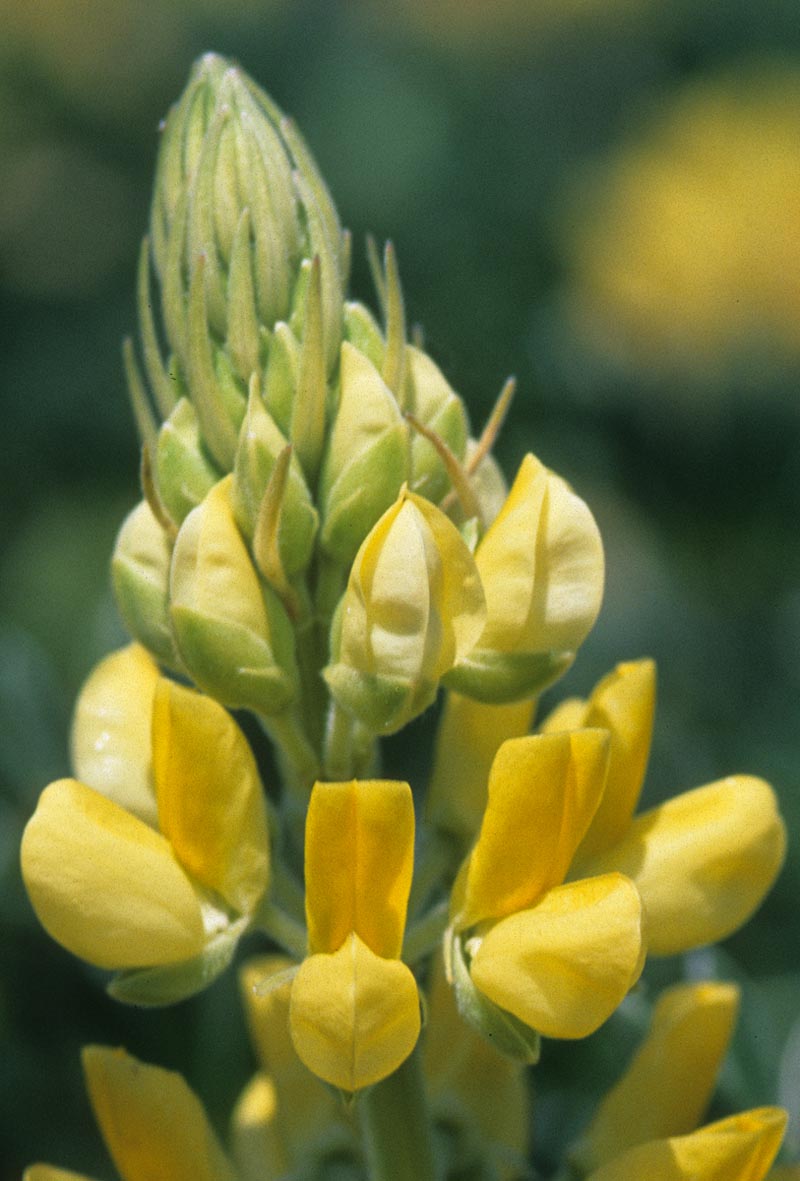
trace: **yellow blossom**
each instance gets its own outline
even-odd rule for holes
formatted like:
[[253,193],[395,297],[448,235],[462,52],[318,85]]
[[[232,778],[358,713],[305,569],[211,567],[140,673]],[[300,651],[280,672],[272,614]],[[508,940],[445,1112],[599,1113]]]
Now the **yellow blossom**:
[[[90,1045],[84,1049],[82,1056],[85,1078],[95,1116],[119,1175],[126,1181],[236,1181],[236,1175],[213,1130],[197,1097],[179,1074],[140,1062],[123,1050]],[[88,1181],[83,1176],[43,1164],[36,1164],[26,1170],[23,1181]]]
[[584,1174],[640,1143],[688,1133],[696,1128],[705,1111],[732,1034],[738,1008],[739,992],[735,985],[712,982],[676,986],[663,993],[654,1008],[650,1031],[621,1078],[604,1098],[584,1135],[570,1154],[570,1159]]
[[786,1124],[786,1113],[777,1108],[764,1107],[726,1118],[687,1135],[655,1140],[633,1147],[591,1173],[586,1181],[641,1181],[645,1178],[661,1181],[764,1181],[779,1149]]
[[598,528],[588,507],[561,478],[546,469],[532,454],[526,455],[504,505],[476,549],[475,561],[486,598],[487,622],[474,647],[460,659],[445,680],[449,687],[484,701],[496,703],[517,700],[540,692],[567,669],[596,619],[602,599],[604,579],[604,555]]
[[576,854],[572,873],[580,876],[618,871],[629,876],[636,884],[648,912],[648,950],[657,955],[672,954],[724,938],[742,925],[759,905],[775,880],[784,859],[786,836],[773,791],[763,780],[747,775],[731,776],[678,796],[633,818],[647,763],[653,720],[655,671],[651,661],[622,664],[598,684],[588,701],[571,700],[555,710],[542,727],[547,733],[588,725],[605,727],[611,733],[611,757],[605,797]]
[[[547,1037],[576,1038],[590,1034],[612,1013],[638,978],[643,962],[642,906],[636,888],[628,878],[617,872],[566,882],[573,856],[596,811],[604,789],[608,758],[608,736],[598,729],[513,739],[503,743],[492,764],[488,789],[488,803],[477,842],[460,871],[452,896],[449,953],[451,975],[458,957],[466,954],[471,984],[492,1003]],[[457,999],[464,1015],[469,997],[457,985]]]
[[[265,892],[268,878],[268,838],[263,790],[249,745],[229,714],[216,702],[159,676],[141,649],[133,646],[105,661],[92,675],[78,705],[75,731],[79,765],[91,778],[89,785],[73,778],[57,781],[44,790],[22,840],[22,870],[28,892],[41,923],[64,947],[99,967],[126,971],[111,986],[118,996],[154,1004],[197,989],[228,962],[237,939]],[[125,710],[123,694],[133,683],[152,700],[152,726],[148,733],[136,696]],[[129,762],[134,789],[125,798],[119,787],[121,759]],[[112,719],[95,705],[104,696],[114,707]],[[87,757],[87,752],[102,747],[104,758]],[[137,974],[136,969],[161,969],[161,974]],[[146,798],[152,780],[153,801]]]
[[795,112],[800,99],[800,73],[796,66],[737,63],[734,71],[714,77],[703,74],[659,106],[656,119],[611,156],[583,216],[571,216],[565,223],[565,247],[570,257],[572,282],[564,300],[572,331],[619,365],[643,375],[672,375],[670,386],[678,395],[687,385],[674,375],[724,376],[733,360],[749,347],[768,364],[800,357],[800,240],[797,233],[795,198],[800,182],[800,133]]
[[316,783],[312,793],[306,821],[305,874],[309,954],[293,979],[290,1007],[290,1031],[301,1060],[324,1080],[350,1093],[390,1075],[413,1050],[420,1030],[419,1000],[414,976],[400,959],[413,864],[414,814],[410,786],[396,781],[354,781],[347,783]]
[[474,560],[455,526],[436,506],[404,488],[395,504],[386,511],[369,533],[357,553],[333,629],[332,644],[333,661],[324,672],[333,696],[372,731],[387,733],[398,729],[432,702],[442,676],[472,648],[485,622],[484,597]]
[[233,1117],[233,1143],[234,1155],[243,1177],[275,1181],[301,1167],[301,1162],[352,1147],[352,1131],[347,1125],[337,1098],[299,1059],[290,1038],[289,1023],[292,962],[283,956],[269,955],[250,960],[240,974],[241,989],[251,1037],[260,1068],[248,1084],[237,1102]]

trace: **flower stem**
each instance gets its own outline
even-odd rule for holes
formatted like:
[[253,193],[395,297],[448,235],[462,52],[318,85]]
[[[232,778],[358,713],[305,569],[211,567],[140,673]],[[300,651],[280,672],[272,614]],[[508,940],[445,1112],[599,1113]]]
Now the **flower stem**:
[[439,1174],[433,1146],[433,1139],[422,1074],[419,1046],[392,1075],[368,1089],[358,1100],[363,1145],[370,1181],[437,1181]]

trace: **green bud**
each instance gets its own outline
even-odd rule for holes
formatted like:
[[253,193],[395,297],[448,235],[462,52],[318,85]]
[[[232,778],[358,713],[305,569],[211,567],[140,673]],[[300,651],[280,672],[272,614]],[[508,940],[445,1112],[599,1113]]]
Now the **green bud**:
[[111,565],[112,582],[119,611],[130,634],[148,649],[159,662],[175,670],[181,670],[182,663],[175,647],[171,630],[168,606],[168,586],[171,551],[170,540],[146,501],[141,501],[123,523],[117,539]]
[[159,431],[156,449],[156,480],[160,497],[171,518],[179,525],[192,509],[197,506],[221,476],[206,454],[202,442],[196,412],[188,399],[182,397]]
[[323,524],[320,540],[325,551],[343,566],[349,567],[361,543],[378,519],[394,502],[407,475],[408,455],[408,431],[395,400],[373,363],[352,345],[344,342],[341,349],[340,398],[321,472],[319,495]]
[[[439,369],[428,354],[408,344],[405,350],[406,378],[405,408],[423,425],[442,439],[459,461],[463,461],[466,451],[468,432],[468,422],[463,402],[452,389]],[[443,462],[431,442],[422,435],[415,433],[411,445],[411,486],[414,491],[435,502],[441,500],[450,488],[450,479]]]
[[265,405],[284,436],[288,439],[291,433],[294,403],[298,386],[300,363],[300,344],[288,324],[282,322],[277,324],[270,341],[262,388]]
[[[248,541],[252,542],[265,492],[276,463],[288,442],[264,406],[253,382],[247,412],[241,433],[234,466],[231,501],[236,522]],[[282,503],[278,539],[281,566],[288,577],[306,569],[311,559],[318,523],[318,515],[299,463],[293,455],[290,463],[285,495]]]
[[291,703],[298,690],[292,625],[278,596],[260,580],[237,527],[230,502],[231,477],[224,478],[209,493],[201,505],[188,515],[176,538],[170,576],[170,615],[174,636],[184,664],[198,686],[230,708],[248,708],[265,715],[279,713]]
[[[139,274],[139,303],[143,358],[155,406],[165,418],[182,394],[194,405],[202,439],[212,460],[224,472],[231,470],[251,376],[256,373],[265,384],[268,406],[278,388],[276,420],[286,433],[297,413],[289,408],[297,392],[297,375],[287,363],[285,332],[277,349],[270,348],[277,326],[291,319],[299,348],[304,344],[305,325],[312,320],[307,306],[308,274],[316,266],[317,279],[314,363],[320,358],[322,392],[311,415],[317,435],[324,429],[325,388],[338,358],[348,251],[333,203],[302,138],[265,93],[227,60],[209,53],[196,63],[184,94],[164,123],[152,210],[150,243],[144,243]],[[160,289],[161,318],[169,359],[162,362],[158,329],[152,311],[150,254]],[[131,391],[141,420],[141,389]],[[137,385],[138,371],[128,363],[129,378]],[[313,364],[308,378],[316,383],[317,371]]]
[[469,956],[464,947],[464,936],[450,928],[445,935],[446,946],[445,955],[459,1015],[501,1053],[526,1064],[535,1064],[540,1058],[541,1038],[539,1033],[525,1024],[512,1014],[493,1003],[476,988],[471,978],[468,963]]
[[361,302],[347,302],[344,307],[344,337],[362,353],[366,355],[378,371],[382,371],[386,346],[380,327],[370,311]]

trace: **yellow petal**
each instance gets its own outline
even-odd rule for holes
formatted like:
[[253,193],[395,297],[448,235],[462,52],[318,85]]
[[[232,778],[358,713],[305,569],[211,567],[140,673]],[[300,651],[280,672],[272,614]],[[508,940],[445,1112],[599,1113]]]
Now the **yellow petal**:
[[470,970],[473,982],[489,999],[547,1037],[580,1038],[594,1031],[612,1014],[638,977],[642,961],[642,914],[639,896],[631,881],[616,873],[551,889],[536,906],[501,920],[487,932],[473,957]]
[[635,1147],[591,1173],[587,1181],[662,1181],[763,1181],[779,1148],[786,1123],[786,1113],[776,1108],[761,1108],[719,1121],[686,1136],[653,1141]]
[[22,872],[31,902],[44,928],[69,951],[98,966],[115,970],[178,962],[200,954],[205,941],[199,903],[191,883],[175,859],[169,843],[161,835],[101,795],[75,780],[59,780],[46,788],[25,831],[21,848]]
[[156,690],[153,713],[153,760],[160,826],[183,866],[198,882],[221,895],[227,904],[240,915],[251,914],[267,887],[269,853],[265,802],[260,777],[248,742],[228,712],[213,699],[162,678]]
[[185,608],[210,619],[230,620],[255,637],[267,637],[269,630],[266,612],[256,571],[235,522],[230,502],[232,476],[215,484],[202,503],[188,515],[182,525],[177,538],[170,573],[170,594],[172,607]]
[[622,841],[608,851],[581,864],[582,872],[600,873],[616,869],[635,880],[648,914],[648,950],[656,955],[668,955],[716,941],[732,933],[750,917],[772,885],[782,865],[787,839],[772,788],[762,780],[748,776],[733,776],[678,796],[636,818]]
[[[649,756],[655,706],[655,664],[649,660],[621,664],[595,687],[579,725],[607,729],[611,737],[609,769],[605,793],[589,829],[576,855],[576,865],[613,844],[624,835],[638,803]],[[567,715],[556,716],[548,721],[545,728],[550,733],[558,726],[562,728]]]
[[157,826],[157,811],[152,779],[151,750],[151,719],[153,694],[160,674],[156,663],[145,649],[137,644],[132,644],[100,661],[82,688],[76,704],[71,733],[72,764],[77,778],[153,826]]
[[377,957],[354,932],[335,954],[314,954],[302,964],[292,985],[290,1013],[291,1034],[298,1054],[305,1064],[324,1081],[350,1092],[375,1083],[392,1073],[411,1053],[420,1033],[420,1010],[416,982],[408,967],[398,960]]
[[574,853],[598,806],[604,788],[608,754],[608,735],[601,730],[587,730],[561,734],[529,736],[504,742],[494,759],[489,779],[487,808],[476,845],[470,855],[461,899],[454,890],[455,924],[462,930],[485,918],[499,918],[533,905],[547,890],[563,882]]
[[234,1181],[234,1173],[220,1146],[198,1098],[178,1073],[142,1063],[122,1050],[90,1045],[83,1052],[83,1065],[93,1110],[112,1158],[124,1181]]
[[480,647],[503,651],[575,651],[590,630],[599,610],[603,592],[604,564],[602,544],[596,524],[586,504],[557,476],[547,470],[532,454],[524,458],[505,505],[477,548],[476,561],[487,600],[487,626],[480,639]]
[[396,781],[375,780],[315,784],[307,813],[305,851],[306,910],[310,952],[337,952],[352,931],[378,956],[397,957],[401,951],[413,865],[414,823],[413,801],[409,785]]
[[654,1009],[650,1031],[622,1077],[603,1100],[579,1145],[569,1156],[585,1173],[639,1143],[687,1133],[696,1128],[706,1109],[734,1028],[740,991],[732,984],[706,982],[673,987],[662,995]]
[[480,824],[487,803],[487,785],[491,764],[501,744],[508,739],[525,735],[530,728],[535,702],[531,699],[504,705],[488,705],[450,691],[447,696],[438,729],[433,771],[426,799],[426,818],[435,825],[458,834],[462,839],[471,840]]
[[290,1038],[289,1015],[291,979],[276,987],[262,988],[270,977],[294,967],[293,962],[282,956],[263,956],[250,961],[242,971],[240,979],[250,1034],[261,1067],[271,1078],[278,1115],[275,1134],[290,1155],[299,1154],[323,1126],[338,1114],[336,1100],[299,1059]]
[[231,1121],[231,1144],[233,1156],[241,1177],[253,1181],[279,1181],[290,1173],[291,1165],[282,1133],[282,1120],[286,1113],[279,1106],[276,1088],[272,1079],[259,1071],[248,1083],[236,1102]]
[[404,492],[395,504],[381,517],[362,545],[354,561],[346,595],[340,654],[341,661],[361,671],[405,678],[412,682],[436,681],[475,643],[485,621],[483,593],[474,560],[456,528],[440,510],[420,497]]

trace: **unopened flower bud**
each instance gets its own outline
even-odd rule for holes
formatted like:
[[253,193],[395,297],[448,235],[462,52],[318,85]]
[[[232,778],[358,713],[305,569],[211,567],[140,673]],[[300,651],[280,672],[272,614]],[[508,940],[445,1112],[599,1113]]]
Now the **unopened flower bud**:
[[190,401],[184,397],[179,400],[174,409],[159,431],[156,450],[156,480],[161,501],[172,519],[179,525],[191,510],[199,504],[220,476],[207,454],[203,445],[196,413]]
[[453,523],[430,502],[403,489],[396,503],[380,518],[359,549],[332,630],[332,662],[323,674],[336,701],[374,732],[389,733],[399,728],[431,704],[442,676],[472,647],[483,629],[485,613],[483,593],[474,560]]
[[343,566],[349,566],[364,538],[381,515],[394,502],[407,475],[408,457],[408,430],[393,396],[371,361],[351,344],[343,342],[341,353],[341,394],[321,472],[319,497],[323,518],[321,544],[328,553]]
[[[275,326],[288,321],[301,341],[307,312],[308,273],[314,259],[319,274],[319,346],[323,355],[323,386],[335,365],[340,344],[346,252],[337,214],[310,153],[293,125],[249,78],[224,59],[208,53],[196,64],[185,93],[165,120],[152,211],[150,243],[144,243],[139,282],[139,302],[143,358],[153,397],[161,417],[167,417],[179,396],[186,395],[195,407],[202,437],[213,461],[224,472],[231,469],[251,375],[263,376]],[[151,310],[150,253],[160,286],[163,332],[170,356],[162,362],[158,328]]]
[[225,705],[251,709],[265,715],[281,712],[293,699],[298,689],[292,626],[278,595],[260,581],[235,522],[230,502],[231,477],[225,477],[184,521],[176,540],[170,576],[170,615],[176,642],[184,662],[196,684]]
[[128,631],[163,664],[172,669],[181,670],[182,664],[173,640],[169,615],[169,569],[172,549],[170,540],[146,501],[141,501],[124,521],[117,539],[111,565],[113,587],[118,608]]
[[478,546],[475,558],[487,600],[487,625],[476,646],[447,677],[447,686],[476,699],[495,703],[516,700],[539,693],[566,670],[597,617],[603,592],[604,564],[602,544],[597,526],[587,505],[531,454],[525,457],[504,506]]
[[[287,446],[286,439],[264,406],[262,399],[253,384],[236,454],[231,492],[231,501],[235,518],[245,537],[252,542],[269,482],[279,457]],[[305,569],[310,561],[318,524],[318,515],[298,461],[292,456],[280,512],[278,532],[278,546],[282,569],[288,577]]]
[[[426,353],[408,344],[405,350],[406,378],[406,407],[422,425],[432,431],[444,442],[459,461],[464,460],[468,435],[468,422],[463,402],[453,390],[437,366]],[[449,476],[442,460],[431,442],[419,433],[414,434],[411,445],[411,474],[410,485],[412,490],[436,503],[446,494],[450,486]]]

